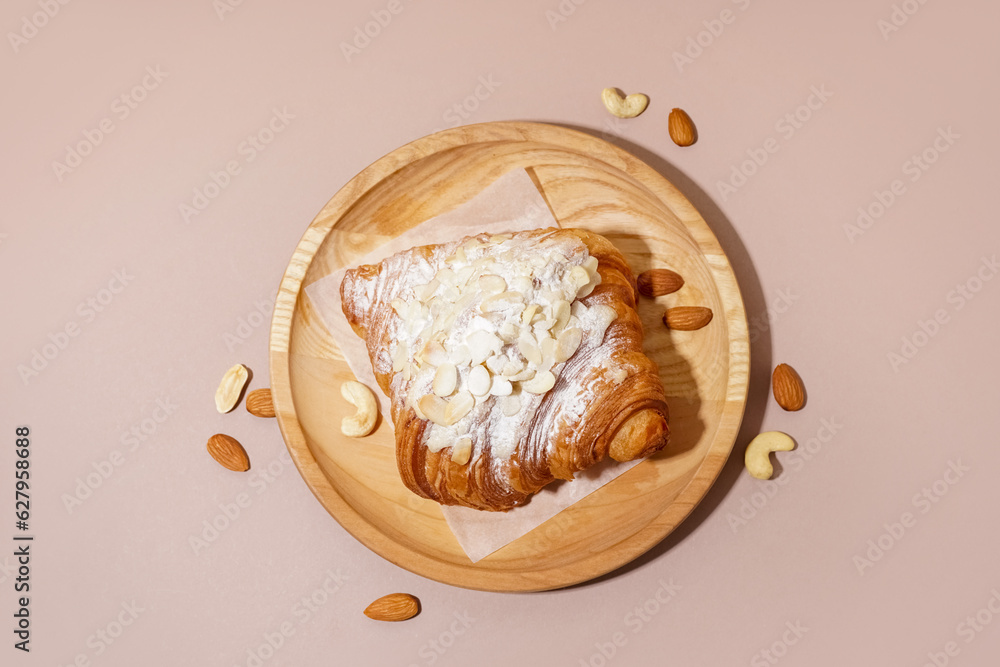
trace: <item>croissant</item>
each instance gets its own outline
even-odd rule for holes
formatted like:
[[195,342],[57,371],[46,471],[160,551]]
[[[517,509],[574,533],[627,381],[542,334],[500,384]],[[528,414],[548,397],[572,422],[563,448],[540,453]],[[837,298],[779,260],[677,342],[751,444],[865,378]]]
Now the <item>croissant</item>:
[[414,247],[373,264],[347,270],[341,288],[343,310],[354,331],[364,339],[379,386],[391,400],[397,463],[404,484],[415,493],[440,503],[503,512],[521,504],[555,479],[572,480],[574,475],[608,457],[622,462],[648,456],[667,444],[667,406],[657,367],[642,351],[642,328],[635,309],[636,281],[622,254],[604,237],[584,230],[552,228],[496,235],[480,234],[449,243]]

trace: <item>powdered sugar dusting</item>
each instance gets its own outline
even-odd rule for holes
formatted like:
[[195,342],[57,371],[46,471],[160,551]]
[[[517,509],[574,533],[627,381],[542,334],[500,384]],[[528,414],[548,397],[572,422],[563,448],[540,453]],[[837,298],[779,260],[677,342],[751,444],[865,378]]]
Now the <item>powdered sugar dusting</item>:
[[[391,302],[397,315],[389,325],[390,352],[379,365],[397,360],[392,381],[393,392],[431,424],[424,431],[424,445],[437,452],[465,436],[472,438],[472,461],[487,448],[497,462],[508,460],[526,436],[533,419],[547,392],[559,389],[558,378],[567,361],[584,348],[595,364],[610,358],[601,345],[606,330],[617,314],[614,309],[601,304],[589,308],[579,301],[601,283],[596,261],[579,238],[554,232],[543,236],[524,234],[481,235],[438,247],[422,262],[404,253],[387,260],[386,273],[405,276]],[[451,392],[435,395],[434,379],[442,365],[448,365],[442,375],[450,375],[453,365],[458,377]],[[566,418],[581,417],[587,403],[587,392],[574,387],[574,397],[565,410]],[[460,395],[475,394],[475,404],[463,415]],[[437,385],[451,389],[450,381]]]

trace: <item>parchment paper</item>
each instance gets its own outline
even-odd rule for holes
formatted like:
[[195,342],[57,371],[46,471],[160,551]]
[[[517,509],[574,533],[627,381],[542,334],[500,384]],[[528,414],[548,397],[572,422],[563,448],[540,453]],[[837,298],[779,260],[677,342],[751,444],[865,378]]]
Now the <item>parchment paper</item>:
[[[532,180],[523,169],[517,169],[502,176],[470,200],[453,210],[430,219],[382,245],[359,261],[356,265],[376,263],[397,252],[416,246],[448,242],[476,233],[499,233],[559,226]],[[527,505],[505,512],[489,512],[460,507],[442,506],[444,517],[459,543],[472,562],[476,562],[527,533],[561,511],[625,472],[640,462],[617,463],[609,461],[578,474],[573,482],[554,484],[535,495]],[[355,335],[342,311],[340,286],[348,266],[306,287],[306,292],[358,380],[372,388],[379,399],[382,413],[388,419],[391,414],[389,399],[378,389],[364,341]]]

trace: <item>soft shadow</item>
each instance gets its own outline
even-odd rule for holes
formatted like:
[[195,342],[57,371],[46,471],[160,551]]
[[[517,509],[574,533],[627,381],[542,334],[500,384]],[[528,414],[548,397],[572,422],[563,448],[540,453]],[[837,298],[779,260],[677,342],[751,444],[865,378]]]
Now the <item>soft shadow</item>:
[[[705,429],[704,421],[699,417],[701,401],[696,391],[685,397],[668,397],[669,440],[665,448],[652,456],[660,458],[676,456],[696,447]],[[690,362],[672,346],[665,349],[651,349],[645,344],[643,350],[663,368],[670,367],[672,378],[682,386],[696,387],[696,383]],[[646,257],[651,253],[642,236],[622,232],[603,234],[613,245],[624,253]],[[661,319],[663,312],[663,306],[648,298],[640,298],[635,306],[644,331],[662,327]],[[576,480],[600,477],[606,467],[619,465],[609,456],[596,465],[575,474]],[[566,480],[554,480],[535,495],[541,497],[559,490]],[[533,169],[527,168],[528,172],[541,192],[545,193]],[[636,273],[646,270],[649,266],[633,267]]]
[[[696,447],[706,427],[700,416],[701,398],[694,389],[697,385],[690,362],[671,344],[664,347],[654,347],[649,336],[644,338],[644,352],[662,368],[669,368],[672,381],[680,386],[691,387],[692,391],[683,396],[668,397],[668,417],[670,421],[669,439],[666,447],[653,456],[660,458],[676,456]],[[627,232],[603,233],[617,249],[628,255],[646,258],[651,255],[651,250],[643,237]],[[641,296],[637,301],[636,308],[644,331],[664,330],[662,322],[663,304]],[[633,271],[637,274],[649,269],[646,265],[634,266]],[[666,330],[668,337],[672,338],[670,330]]]
[[760,430],[769,393],[772,361],[771,341],[766,302],[758,276],[746,248],[732,224],[710,196],[677,167],[649,149],[616,135],[590,128],[560,123],[549,123],[604,139],[636,156],[663,176],[681,191],[700,213],[714,233],[730,261],[740,289],[750,326],[751,364],[747,402],[741,427],[729,459],[710,490],[692,512],[670,534],[644,554],[618,569],[591,581],[578,584],[573,588],[593,585],[646,566],[689,537],[707,517],[713,513],[731,490],[743,471],[743,453],[746,445]]

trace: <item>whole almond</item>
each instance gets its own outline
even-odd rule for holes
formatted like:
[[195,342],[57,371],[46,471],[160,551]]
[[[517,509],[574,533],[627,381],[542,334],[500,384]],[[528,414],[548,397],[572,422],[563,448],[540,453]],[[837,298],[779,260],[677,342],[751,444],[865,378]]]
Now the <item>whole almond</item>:
[[261,388],[251,392],[246,396],[245,403],[246,410],[252,415],[263,418],[274,418],[276,415],[274,408],[270,388]]
[[650,297],[657,297],[675,292],[681,288],[684,284],[684,278],[677,273],[669,269],[658,268],[646,271],[640,274],[637,279],[638,291],[645,296]]
[[671,139],[679,146],[685,147],[694,144],[698,139],[697,131],[689,115],[683,110],[675,107],[670,113],[668,119],[668,129]]
[[683,331],[690,331],[702,328],[708,324],[713,318],[713,313],[710,308],[697,306],[682,306],[667,309],[663,317],[664,323],[671,329]]
[[787,364],[780,364],[775,367],[772,377],[772,389],[774,397],[779,406],[788,411],[799,411],[805,404],[805,390],[801,379],[795,370]]
[[410,594],[394,593],[382,597],[374,601],[364,610],[364,614],[374,620],[395,622],[408,620],[418,614],[420,610],[420,604],[418,599]]
[[215,396],[216,407],[219,413],[227,413],[236,407],[249,380],[249,369],[241,364],[237,364],[229,369],[224,375],[217,389]]
[[208,439],[207,446],[208,453],[221,465],[231,471],[242,472],[250,470],[250,463],[249,458],[244,448],[236,439],[224,434],[215,434]]

